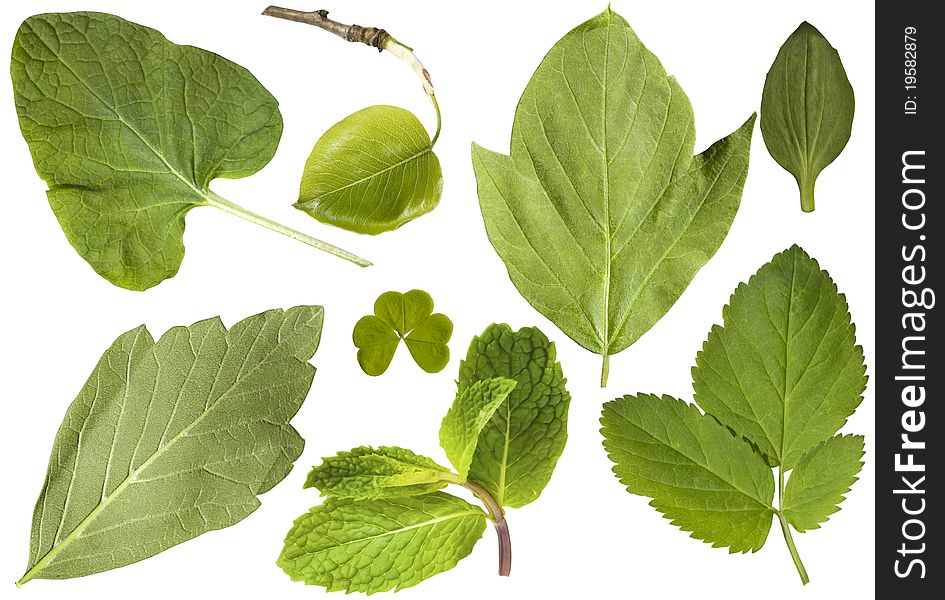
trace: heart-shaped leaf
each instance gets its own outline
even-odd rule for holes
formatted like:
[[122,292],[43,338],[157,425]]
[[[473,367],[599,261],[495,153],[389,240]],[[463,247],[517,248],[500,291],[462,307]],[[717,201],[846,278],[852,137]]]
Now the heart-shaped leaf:
[[294,206],[322,222],[355,232],[374,235],[395,229],[407,222],[431,211],[437,206],[442,193],[442,173],[438,158],[432,151],[433,144],[427,131],[414,114],[402,108],[378,104],[355,112],[334,125],[317,141],[305,166],[301,182],[299,199]]
[[402,338],[414,360],[426,372],[435,373],[444,369],[449,360],[449,349],[447,345],[452,333],[453,325],[449,318],[440,313],[433,313],[433,301],[429,294],[421,290],[412,290],[404,294],[392,291],[383,293],[375,302],[374,315],[363,316],[354,327],[353,341],[358,350],[358,362],[365,373],[372,376],[379,376],[387,370]]

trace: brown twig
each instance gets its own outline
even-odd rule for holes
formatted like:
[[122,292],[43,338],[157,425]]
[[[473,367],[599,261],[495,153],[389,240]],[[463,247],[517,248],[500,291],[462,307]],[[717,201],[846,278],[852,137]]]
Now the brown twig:
[[313,25],[340,37],[350,42],[365,44],[383,51],[391,36],[384,29],[373,27],[365,27],[355,24],[347,25],[328,18],[328,10],[319,10],[309,12],[275,6],[269,6],[263,11],[262,15]]

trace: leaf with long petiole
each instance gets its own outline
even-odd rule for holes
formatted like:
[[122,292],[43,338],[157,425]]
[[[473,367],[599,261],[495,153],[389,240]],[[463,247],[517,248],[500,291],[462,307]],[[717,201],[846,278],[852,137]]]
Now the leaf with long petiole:
[[176,274],[184,256],[183,238],[186,212],[197,206],[212,206],[364,267],[371,264],[364,259],[256,214],[217,195],[209,187],[214,178],[242,178],[261,170],[275,154],[283,128],[277,100],[244,68],[220,56],[195,47],[173,44],[157,31],[108,14],[79,12],[34,15],[23,22],[14,39],[11,69],[17,113],[37,171],[48,186],[48,200],[69,242],[94,270],[114,284],[131,290],[145,290]]
[[433,150],[441,128],[441,116],[429,74],[409,47],[401,43],[382,29],[344,24],[330,19],[326,10],[308,12],[271,6],[262,13],[268,16],[309,24],[333,33],[350,42],[360,42],[392,54],[407,63],[417,74],[436,112],[437,126],[432,138],[416,116],[406,109],[385,105],[370,106],[354,113],[332,126],[316,143],[304,167],[299,196],[294,206],[318,220],[350,231],[373,235],[392,230],[433,210],[441,199],[443,182],[439,160]]

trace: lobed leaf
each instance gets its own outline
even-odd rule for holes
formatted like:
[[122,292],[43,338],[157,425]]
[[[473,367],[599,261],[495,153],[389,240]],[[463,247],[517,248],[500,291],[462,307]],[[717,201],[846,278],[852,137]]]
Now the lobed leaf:
[[549,481],[567,440],[567,421],[570,398],[561,366],[557,361],[555,347],[538,328],[529,327],[513,332],[509,326],[493,324],[471,342],[465,359],[460,366],[458,389],[460,394],[481,382],[501,378],[515,381],[515,386],[496,410],[480,433],[469,469],[469,476],[488,491],[500,506],[519,508],[537,499]]
[[46,479],[34,512],[28,567],[19,584],[34,578],[60,579],[88,575],[137,562],[210,530],[227,527],[245,518],[259,506],[258,495],[266,492],[287,475],[305,443],[290,423],[307,395],[316,369],[307,363],[318,347],[323,317],[321,306],[299,306],[286,311],[272,310],[242,320],[228,331],[217,317],[170,330],[155,342],[144,325],[121,335],[103,355],[82,390],[67,411],[53,446]]
[[745,441],[738,438],[709,415],[704,415],[694,406],[672,397],[640,394],[615,399],[604,405],[601,421],[605,448],[614,466],[613,471],[630,492],[652,498],[650,504],[683,530],[715,547],[728,547],[730,552],[758,551],[766,541],[773,515],[774,480],[770,469]]
[[860,403],[867,382],[862,348],[855,343],[855,328],[851,321],[846,300],[828,274],[820,268],[817,262],[795,245],[774,257],[745,284],[740,284],[723,310],[723,325],[713,327],[696,360],[692,373],[696,404],[719,421],[746,438],[774,463],[788,470],[794,468],[805,453],[837,432]]
[[378,104],[355,112],[334,125],[317,141],[305,165],[298,200],[294,206],[322,222],[355,232],[374,235],[397,228],[405,223],[429,212],[437,206],[442,193],[442,172],[429,135],[414,113],[398,107]]
[[459,498],[440,492],[422,496],[358,501],[330,498],[297,519],[285,538],[285,545],[277,563],[293,580],[326,587],[328,591],[364,592],[369,593],[404,589],[451,568],[470,553],[486,527],[486,513]]
[[686,95],[622,17],[609,9],[575,28],[554,45],[531,78],[518,105],[513,123],[510,156],[472,146],[481,209],[490,241],[508,269],[511,280],[525,299],[579,345],[604,357],[602,385],[606,384],[609,356],[629,347],[665,314],[724,240],[738,208],[747,171],[754,118],[698,156],[693,156],[695,133],[692,109]]
[[862,458],[864,454],[864,437],[855,435],[837,435],[826,440],[805,454],[791,472],[781,503],[781,509],[790,524],[800,532],[816,529],[834,513],[841,509],[837,506],[844,500],[844,496],[850,489],[863,465]]
[[838,53],[820,31],[804,21],[789,37],[781,47],[766,77],[762,96],[760,128],[769,153],[782,167],[794,175],[800,191],[802,211],[809,212],[815,209],[814,190],[816,180],[822,170],[836,159],[845,147],[851,135],[855,106],[854,93]]
[[382,447],[376,448],[361,446],[346,452],[340,452],[334,456],[324,458],[322,464],[311,469],[304,485],[305,488],[315,487],[325,496],[354,499],[358,500],[422,495],[441,489],[454,477],[448,470],[427,457],[418,455],[409,450],[397,447]]

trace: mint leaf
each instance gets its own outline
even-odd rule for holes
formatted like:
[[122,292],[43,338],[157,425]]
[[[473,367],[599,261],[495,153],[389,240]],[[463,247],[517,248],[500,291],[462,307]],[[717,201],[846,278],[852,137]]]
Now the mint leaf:
[[784,491],[782,510],[789,523],[800,532],[819,528],[821,523],[827,521],[829,516],[839,510],[839,505],[855,481],[863,465],[864,445],[864,436],[848,435],[842,436],[838,435],[827,439],[804,455],[792,471]]
[[692,372],[696,404],[747,439],[776,464],[781,464],[787,470],[793,469],[803,454],[838,431],[860,403],[867,382],[862,348],[855,344],[855,334],[846,300],[827,273],[798,246],[792,246],[763,267],[745,284],[739,285],[723,312],[723,326],[714,326],[697,358]]
[[324,459],[321,465],[312,468],[304,485],[305,488],[315,487],[325,496],[358,499],[369,499],[423,495],[445,487],[455,477],[450,471],[428,458],[399,447],[383,447],[375,448],[362,446]]
[[328,591],[364,592],[368,593],[404,589],[451,568],[469,554],[485,529],[486,515],[482,510],[456,497],[440,492],[423,496],[359,501],[330,498],[297,519],[285,538],[285,545],[277,563],[293,580],[326,587]]
[[383,293],[375,302],[373,315],[362,317],[356,324],[352,335],[353,341],[358,350],[358,363],[367,375],[376,376],[383,374],[389,366],[402,338],[414,360],[427,373],[439,372],[448,364],[449,358],[448,342],[452,334],[453,325],[449,318],[440,313],[433,313],[433,301],[429,294],[421,290],[412,290],[404,294],[392,291]]
[[855,106],[854,93],[838,53],[820,31],[809,23],[803,22],[788,38],[781,47],[766,77],[762,96],[760,126],[765,144],[774,160],[795,177],[799,189],[802,210],[809,212],[815,209],[814,191],[816,180],[822,170],[836,159],[845,147],[851,135]]
[[414,113],[398,107],[378,105],[355,112],[334,125],[317,141],[305,165],[298,200],[294,206],[322,222],[355,232],[373,235],[392,230],[435,209],[442,194],[442,172],[429,135]]
[[667,312],[724,240],[738,208],[747,171],[754,117],[701,154],[693,157],[695,134],[693,110],[683,90],[642,42],[624,19],[609,9],[575,28],[552,47],[528,83],[515,112],[509,156],[473,146],[472,155],[481,210],[490,241],[505,264],[511,280],[525,299],[579,345],[603,357],[601,384],[606,385],[609,357],[630,346]]
[[514,332],[505,324],[493,324],[471,342],[465,360],[461,363],[458,384],[460,394],[480,382],[498,377],[515,381],[516,385],[482,430],[470,467],[469,476],[488,491],[500,506],[519,508],[537,499],[549,481],[567,440],[567,418],[570,399],[561,365],[556,361],[556,348],[538,328],[526,327]]
[[703,415],[696,407],[671,397],[639,394],[620,398],[604,404],[601,421],[604,444],[617,476],[630,492],[652,498],[651,505],[671,520],[672,524],[715,547],[728,547],[731,552],[757,551],[763,546],[769,531],[773,514],[774,483],[770,469],[746,442],[738,438],[708,415]]
[[176,274],[183,259],[185,216],[195,206],[212,206],[364,266],[371,264],[344,251],[245,210],[212,192],[209,187],[214,178],[244,178],[262,169],[274,155],[284,127],[276,99],[244,68],[207,50],[172,43],[155,30],[101,12],[47,13],[27,18],[19,28],[13,44],[11,70],[17,115],[38,174],[49,185],[48,200],[68,240],[97,273],[119,287],[143,291]]
[[482,432],[496,411],[516,386],[516,381],[502,378],[476,381],[473,385],[459,391],[453,404],[442,421],[439,436],[441,445],[462,480],[466,479]]
[[[803,584],[810,581],[793,539],[792,527],[800,532],[816,528],[836,510],[862,467],[863,436],[834,436],[861,401],[866,380],[862,349],[857,344],[846,301],[826,272],[796,244],[773,258],[745,283],[740,284],[723,310],[723,326],[713,326],[692,370],[695,401],[706,413],[677,399],[647,395],[625,396],[605,405],[602,421],[605,447],[615,465],[614,471],[630,492],[654,498],[651,504],[695,537],[735,551],[758,550],[765,541],[773,514],[777,516],[787,547]],[[777,467],[779,507],[772,506],[774,483],[772,468]]]
[[137,562],[210,530],[227,527],[245,518],[259,506],[258,497],[287,476],[305,443],[290,423],[309,391],[315,370],[308,362],[318,346],[323,316],[321,306],[299,306],[286,311],[274,310],[250,317],[227,330],[218,318],[204,320],[187,327],[174,327],[155,342],[144,325],[121,335],[103,355],[82,390],[67,410],[53,446],[46,480],[35,509],[28,568],[18,585],[35,578],[59,579],[84,576]]

